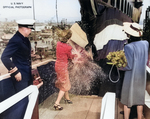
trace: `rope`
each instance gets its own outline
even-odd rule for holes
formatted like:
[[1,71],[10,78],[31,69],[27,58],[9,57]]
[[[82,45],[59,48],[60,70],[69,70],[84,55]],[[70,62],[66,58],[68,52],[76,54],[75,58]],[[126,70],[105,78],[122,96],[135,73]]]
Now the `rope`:
[[112,68],[113,70],[114,65],[112,65],[112,66],[109,73],[109,78],[112,83],[117,83],[118,82],[120,78],[120,74],[118,69],[117,67],[118,79],[115,81],[114,82],[111,78]]

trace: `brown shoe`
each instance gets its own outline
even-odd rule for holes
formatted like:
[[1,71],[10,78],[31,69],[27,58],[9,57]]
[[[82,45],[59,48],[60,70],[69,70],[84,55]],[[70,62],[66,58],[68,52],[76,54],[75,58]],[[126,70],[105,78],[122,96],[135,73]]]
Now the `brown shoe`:
[[70,100],[65,99],[65,103],[72,104],[74,103]]
[[63,110],[63,107],[59,106],[61,105],[54,104],[55,111],[56,110]]

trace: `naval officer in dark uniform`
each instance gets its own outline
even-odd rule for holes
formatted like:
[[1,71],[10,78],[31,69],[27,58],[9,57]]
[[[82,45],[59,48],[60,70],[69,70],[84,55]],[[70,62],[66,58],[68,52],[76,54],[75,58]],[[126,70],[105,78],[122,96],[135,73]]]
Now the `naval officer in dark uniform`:
[[15,88],[17,92],[18,92],[25,88],[29,85],[31,84],[31,45],[29,39],[27,38],[31,32],[32,28],[33,30],[33,25],[35,21],[34,20],[30,20],[26,19],[28,20],[21,20],[17,21],[18,25],[18,30],[14,36],[10,39],[3,53],[2,54],[1,59],[6,68],[8,69],[9,73],[11,73],[11,76],[14,81]]
[[[11,73],[11,77],[16,93],[22,90],[32,84],[31,69],[31,45],[29,39],[27,38],[31,32],[32,29],[34,29],[33,24],[34,26],[35,20],[25,19],[27,20],[21,20],[17,21],[18,25],[18,30],[14,36],[10,39],[5,49],[2,54],[1,59],[3,63],[8,70],[9,73]],[[15,113],[15,117],[12,117],[12,114],[11,117],[13,119],[23,119],[27,104],[28,104],[28,98],[24,98],[18,105],[18,109]]]

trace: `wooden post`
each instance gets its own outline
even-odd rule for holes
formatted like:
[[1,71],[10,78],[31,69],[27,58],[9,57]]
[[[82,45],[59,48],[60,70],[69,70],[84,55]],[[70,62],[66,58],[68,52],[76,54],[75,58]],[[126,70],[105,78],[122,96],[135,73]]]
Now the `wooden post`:
[[30,119],[39,119],[39,110],[38,105],[39,101],[38,103],[38,97],[33,111],[32,118]]

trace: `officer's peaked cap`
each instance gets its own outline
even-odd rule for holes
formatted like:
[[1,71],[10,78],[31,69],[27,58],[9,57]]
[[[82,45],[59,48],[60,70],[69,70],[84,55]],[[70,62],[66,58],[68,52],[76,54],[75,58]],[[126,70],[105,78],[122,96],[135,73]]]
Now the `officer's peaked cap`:
[[34,26],[35,20],[31,19],[21,19],[23,20],[18,20],[17,23],[18,25],[24,27],[29,28],[34,30]]

